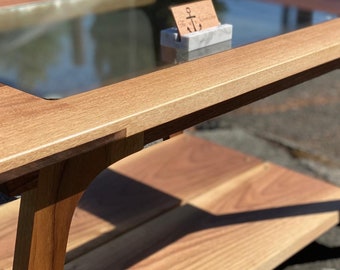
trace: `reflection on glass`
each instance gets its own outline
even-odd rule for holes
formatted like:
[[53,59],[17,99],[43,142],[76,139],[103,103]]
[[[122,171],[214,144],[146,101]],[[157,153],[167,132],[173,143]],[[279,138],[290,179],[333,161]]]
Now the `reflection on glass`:
[[[45,1],[39,4],[0,10],[0,81],[36,95],[51,99],[58,98],[89,90],[143,74],[157,69],[163,64],[160,58],[160,30],[175,26],[168,6],[185,2],[178,0],[139,0],[123,1],[101,0],[95,1],[83,0],[63,1],[58,7],[53,1]],[[233,35],[232,46],[236,47],[276,35],[328,19],[332,18],[332,15],[320,12],[304,11],[289,7],[250,0],[214,0],[214,5],[221,23],[228,23],[233,25]]]
[[299,9],[292,7],[288,6],[284,6],[283,8],[282,15],[282,31],[285,32],[305,27],[312,24],[317,23],[321,16],[321,14],[308,10]]
[[137,10],[126,10],[95,16],[90,31],[94,48],[94,63],[97,75],[102,84],[106,85],[130,77],[134,77],[155,66],[154,44],[152,37],[152,28],[148,19],[144,12]]
[[[2,48],[0,52],[1,61],[0,70],[1,76],[10,75],[7,79],[8,82],[11,81],[15,82],[19,80],[28,88],[32,88],[42,79],[47,77],[46,70],[47,67],[56,63],[57,59],[54,51],[58,51],[61,44],[59,39],[60,33],[64,30],[60,27],[56,32],[43,35],[36,38],[36,43],[28,42],[29,43],[24,42],[18,46],[19,40],[15,41],[16,37],[22,34],[21,31],[15,32],[4,33],[0,36],[2,43],[6,42],[8,44],[8,48]],[[20,50],[10,48],[19,46]],[[39,62],[39,66],[35,64]]]

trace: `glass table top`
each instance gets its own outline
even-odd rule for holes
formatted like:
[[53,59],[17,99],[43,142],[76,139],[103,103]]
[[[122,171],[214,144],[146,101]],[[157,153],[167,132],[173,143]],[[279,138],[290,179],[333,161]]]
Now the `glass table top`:
[[[169,9],[170,4],[185,2],[181,1],[157,0],[127,1],[129,6],[124,1],[90,0],[75,1],[69,0],[67,5],[60,1],[44,2],[0,9],[0,82],[32,94],[48,99],[56,99],[97,88],[160,69],[181,61],[175,61],[171,64],[164,62],[161,55],[160,36],[160,31],[175,25]],[[335,18],[336,15],[320,11],[303,10],[290,6],[252,0],[214,0],[213,2],[219,19],[222,24],[233,24],[233,34],[231,42],[220,45],[216,51],[227,50],[311,25]]]

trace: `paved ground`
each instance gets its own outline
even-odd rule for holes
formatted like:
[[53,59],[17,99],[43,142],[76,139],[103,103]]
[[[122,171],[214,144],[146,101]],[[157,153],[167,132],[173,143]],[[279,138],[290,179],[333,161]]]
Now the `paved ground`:
[[[228,114],[209,121],[200,125],[196,134],[210,140],[277,163],[290,168],[321,178],[334,184],[340,186],[340,69],[313,80],[292,88]],[[286,264],[279,269],[292,270],[340,270],[340,227],[338,226],[321,237]]]

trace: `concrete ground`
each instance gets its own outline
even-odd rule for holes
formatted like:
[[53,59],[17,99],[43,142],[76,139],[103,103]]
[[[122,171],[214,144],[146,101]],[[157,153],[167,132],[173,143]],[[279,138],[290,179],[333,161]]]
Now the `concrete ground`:
[[[310,81],[289,89],[265,99],[199,125],[195,134],[218,143],[259,157],[316,177],[340,186],[340,69]],[[321,237],[286,263],[278,268],[288,270],[340,270],[340,228],[339,225]]]

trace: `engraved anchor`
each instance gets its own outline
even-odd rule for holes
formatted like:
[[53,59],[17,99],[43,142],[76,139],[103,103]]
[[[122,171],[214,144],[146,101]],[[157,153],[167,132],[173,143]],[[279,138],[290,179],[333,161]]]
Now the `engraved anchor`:
[[185,18],[192,21],[191,22],[191,23],[193,27],[193,31],[192,31],[188,25],[187,29],[189,32],[193,32],[198,31],[202,29],[202,26],[200,22],[198,25],[199,29],[197,29],[194,21],[194,17],[195,18],[197,17],[193,15],[191,15],[191,11],[190,7],[188,7],[186,8],[186,12],[187,12],[189,16]]

